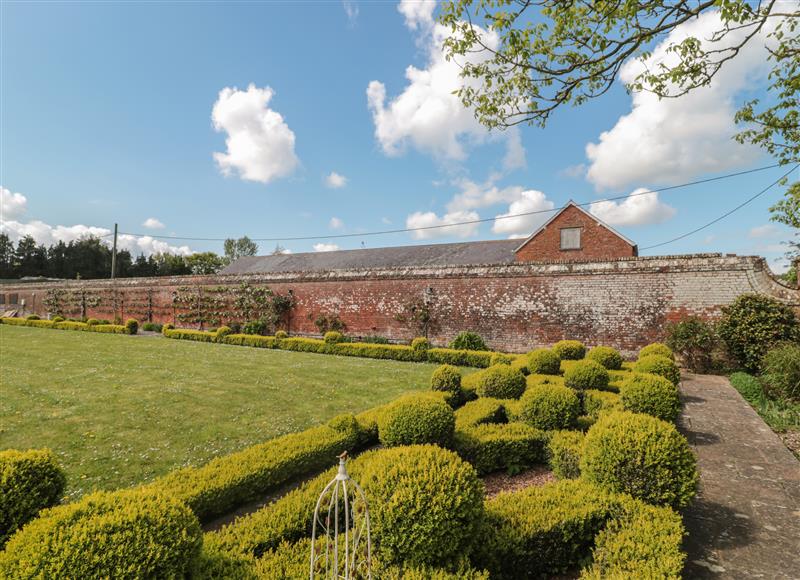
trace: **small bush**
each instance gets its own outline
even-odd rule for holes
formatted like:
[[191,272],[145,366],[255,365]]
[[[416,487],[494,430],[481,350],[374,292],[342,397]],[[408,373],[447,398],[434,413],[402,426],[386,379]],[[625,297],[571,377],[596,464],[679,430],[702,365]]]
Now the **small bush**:
[[511,367],[515,369],[519,370],[526,376],[530,374],[530,371],[528,367],[528,355],[518,355],[511,363]]
[[486,368],[490,366],[491,358],[493,353],[486,351],[458,350],[439,348],[431,348],[424,352],[429,362],[444,364],[451,364],[457,366],[465,366],[481,368]]
[[416,351],[427,351],[431,347],[430,343],[428,339],[424,337],[415,337],[411,342],[411,348]]
[[661,376],[649,374],[640,374],[636,373],[623,384],[621,392],[621,399],[625,410],[637,413],[645,413],[669,422],[674,422],[680,412],[680,401],[678,388],[669,380]]
[[26,320],[40,320],[40,316],[39,316],[35,314],[30,314],[25,317]]
[[283,330],[279,330],[275,332],[275,339],[280,340],[288,338],[289,336],[287,332]]
[[481,336],[475,332],[467,331],[461,331],[448,346],[452,349],[457,350],[462,350],[485,351],[489,350]]
[[603,366],[596,362],[591,360],[584,360],[576,363],[567,368],[564,374],[564,382],[566,386],[575,389],[607,389],[610,379],[609,373]]
[[520,400],[517,410],[518,420],[539,429],[546,430],[571,428],[580,412],[580,400],[574,390],[563,386],[555,385],[540,385],[526,391]]
[[0,550],[12,534],[33,518],[42,509],[55,506],[63,495],[66,484],[65,474],[58,465],[54,454],[48,449],[20,451],[10,449],[0,452]]
[[618,370],[622,368],[623,358],[617,350],[613,348],[605,346],[597,346],[588,351],[587,358],[596,362],[608,370]]
[[126,333],[130,335],[134,335],[138,333],[139,325],[138,320],[131,318],[125,321],[125,325]]
[[760,370],[762,360],[768,351],[777,344],[784,341],[800,341],[800,323],[792,309],[772,298],[757,294],[740,295],[730,306],[723,307],[723,315],[718,326],[718,332],[732,357],[747,370],[755,373]]
[[457,432],[454,441],[454,448],[458,454],[473,465],[479,474],[484,474],[504,470],[511,474],[517,473],[533,465],[546,462],[546,450],[547,436],[543,431],[522,423],[484,423]]
[[583,413],[586,415],[595,419],[602,413],[611,411],[622,410],[622,403],[619,395],[612,392],[596,390],[591,389],[583,391]]
[[394,446],[433,443],[442,445],[446,445],[451,441],[455,425],[455,417],[452,409],[441,399],[425,395],[413,394],[400,398],[386,406],[378,420],[379,437],[382,444],[389,446]]
[[560,374],[560,366],[561,360],[554,350],[542,348],[531,351],[527,356],[527,366],[529,373],[534,374],[556,375]]
[[336,331],[329,331],[324,334],[323,340],[327,344],[335,344],[343,342],[344,338],[343,333]]
[[450,365],[442,365],[433,371],[431,378],[431,389],[435,391],[443,391],[451,393],[459,397],[461,396],[461,374],[457,367]]
[[698,477],[695,458],[686,440],[673,425],[647,415],[623,412],[602,415],[587,433],[580,468],[583,477],[614,492],[625,493],[652,504],[667,505],[677,508],[687,505],[696,492]]
[[676,353],[684,365],[694,372],[705,373],[713,367],[713,354],[717,346],[718,341],[714,327],[704,320],[698,317],[690,317],[668,326],[666,343],[671,350]]
[[216,330],[215,334],[217,342],[223,342],[225,337],[232,334],[232,329],[228,326],[223,325]]
[[197,519],[185,505],[170,496],[139,490],[126,490],[114,493],[100,492],[89,495],[78,502],[49,509],[13,536],[0,556],[0,576],[7,578],[25,578],[34,577],[51,578],[68,576],[72,578],[176,578],[185,576],[199,554],[202,542],[202,533]]
[[586,348],[580,341],[570,340],[563,340],[554,344],[552,348],[554,352],[558,355],[561,360],[578,360],[583,359],[586,353]]
[[142,330],[150,332],[161,332],[163,327],[161,324],[151,322],[147,322],[142,324]]
[[162,335],[166,336],[169,331],[174,329],[176,327],[171,323],[165,323],[167,324],[163,324],[161,329]]
[[490,362],[490,366],[499,365],[497,364],[511,365],[511,364],[515,358],[513,355],[503,353],[496,352],[491,355]]
[[91,326],[101,324],[101,321],[95,318],[88,318],[85,324]]
[[51,319],[52,321],[52,322],[56,323],[65,321],[64,317],[60,316],[55,316]]
[[649,373],[664,377],[677,386],[680,382],[680,370],[672,359],[658,355],[649,355],[640,358],[636,363],[634,369],[638,373]]
[[482,424],[493,423],[505,423],[507,418],[503,401],[487,397],[468,402],[462,407],[455,411],[456,430],[462,430]]
[[768,395],[773,398],[800,402],[800,344],[793,344],[785,343],[770,350],[763,359],[763,380]]
[[580,475],[580,460],[582,453],[585,435],[581,431],[563,430],[552,434],[548,444],[548,454],[550,466],[555,476],[559,479],[577,479]]
[[638,356],[639,359],[649,356],[656,355],[665,357],[674,360],[674,353],[668,346],[662,343],[652,343],[640,349]]
[[481,372],[476,388],[477,394],[481,397],[489,397],[501,399],[517,399],[522,395],[526,387],[526,380],[524,375],[519,371],[514,369],[508,365],[495,365]]
[[267,327],[265,322],[258,320],[250,321],[245,323],[242,328],[242,334],[259,335],[266,335]]

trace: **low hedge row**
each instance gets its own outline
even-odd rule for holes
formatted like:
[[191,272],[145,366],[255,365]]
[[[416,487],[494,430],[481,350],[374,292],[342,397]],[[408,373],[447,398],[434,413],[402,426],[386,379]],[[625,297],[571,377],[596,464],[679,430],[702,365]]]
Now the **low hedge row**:
[[552,432],[548,444],[548,460],[551,468],[555,476],[559,479],[577,479],[580,475],[580,463],[585,435],[581,431],[567,430]]
[[509,401],[485,397],[467,403],[463,406],[455,411],[455,426],[457,430],[461,430],[487,423],[502,423],[507,422],[507,416],[505,406]]
[[61,330],[70,330],[120,334],[136,334],[137,329],[132,326],[109,324],[89,324],[81,322],[67,321],[61,321],[34,319],[6,318],[0,318],[0,323],[9,325],[35,327],[36,328],[47,328]]
[[548,437],[545,432],[523,423],[515,422],[511,423],[484,423],[456,431],[452,446],[460,456],[473,465],[479,474],[485,474],[501,470],[514,474],[534,465],[546,463]]

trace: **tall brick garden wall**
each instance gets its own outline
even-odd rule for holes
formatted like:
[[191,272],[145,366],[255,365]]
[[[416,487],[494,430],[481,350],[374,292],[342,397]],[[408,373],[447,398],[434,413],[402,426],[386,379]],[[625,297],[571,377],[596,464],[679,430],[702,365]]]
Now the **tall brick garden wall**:
[[0,309],[12,309],[12,293],[18,304],[25,299],[25,312],[47,316],[46,297],[58,292],[73,295],[71,316],[79,315],[76,296],[80,296],[85,315],[106,318],[135,317],[142,321],[177,322],[179,326],[199,326],[182,322],[187,307],[174,303],[175,294],[190,292],[208,296],[244,283],[267,287],[283,295],[291,291],[296,301],[288,321],[288,331],[295,334],[317,334],[313,320],[320,314],[336,314],[347,326],[347,333],[356,336],[377,335],[403,341],[416,335],[408,316],[408,305],[426,300],[433,319],[429,336],[434,343],[444,344],[461,330],[477,330],[494,349],[522,351],[569,337],[591,344],[609,344],[629,353],[647,343],[663,338],[666,324],[692,314],[715,319],[723,307],[743,293],[761,292],[800,309],[800,291],[774,279],[762,257],[708,255],[627,258],[598,262],[523,263],[499,265],[374,270],[332,271],[325,273],[206,276],[36,283],[1,286],[6,303]]

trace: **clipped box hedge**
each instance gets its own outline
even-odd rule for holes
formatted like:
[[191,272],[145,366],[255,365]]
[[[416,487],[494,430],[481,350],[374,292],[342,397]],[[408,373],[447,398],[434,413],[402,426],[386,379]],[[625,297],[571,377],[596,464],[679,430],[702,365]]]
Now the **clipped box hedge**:
[[134,334],[137,332],[133,328],[124,325],[108,324],[90,324],[81,322],[32,319],[10,318],[0,318],[0,323],[8,325],[55,329],[60,330],[67,330],[97,332],[119,334]]
[[442,364],[449,364],[457,366],[467,366],[481,368],[486,368],[491,366],[493,353],[489,351],[481,351],[459,350],[440,348],[432,348],[427,350],[427,361]]
[[217,335],[215,332],[211,332],[188,329],[179,329],[165,328],[161,331],[165,337],[173,339],[188,340],[200,342],[217,342]]
[[525,424],[516,422],[514,423],[484,423],[455,432],[453,447],[458,454],[475,467],[479,474],[485,474],[505,469],[510,473],[517,473],[533,465],[546,463],[547,454],[546,449],[548,437],[545,432]]

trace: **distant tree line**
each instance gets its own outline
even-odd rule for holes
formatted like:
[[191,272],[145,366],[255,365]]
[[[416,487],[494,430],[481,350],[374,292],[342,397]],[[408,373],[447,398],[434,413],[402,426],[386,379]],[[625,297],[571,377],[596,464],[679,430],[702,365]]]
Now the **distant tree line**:
[[[89,236],[67,243],[60,241],[48,247],[39,243],[31,236],[22,237],[15,245],[6,233],[0,233],[0,279],[16,279],[26,277],[46,277],[70,279],[92,279],[111,278],[112,249],[97,237]],[[225,255],[221,256],[211,251],[197,253],[187,256],[165,253],[133,256],[128,249],[117,250],[116,277],[140,277],[214,274],[234,260],[244,256],[257,255],[258,245],[245,236],[238,239],[225,240]]]

